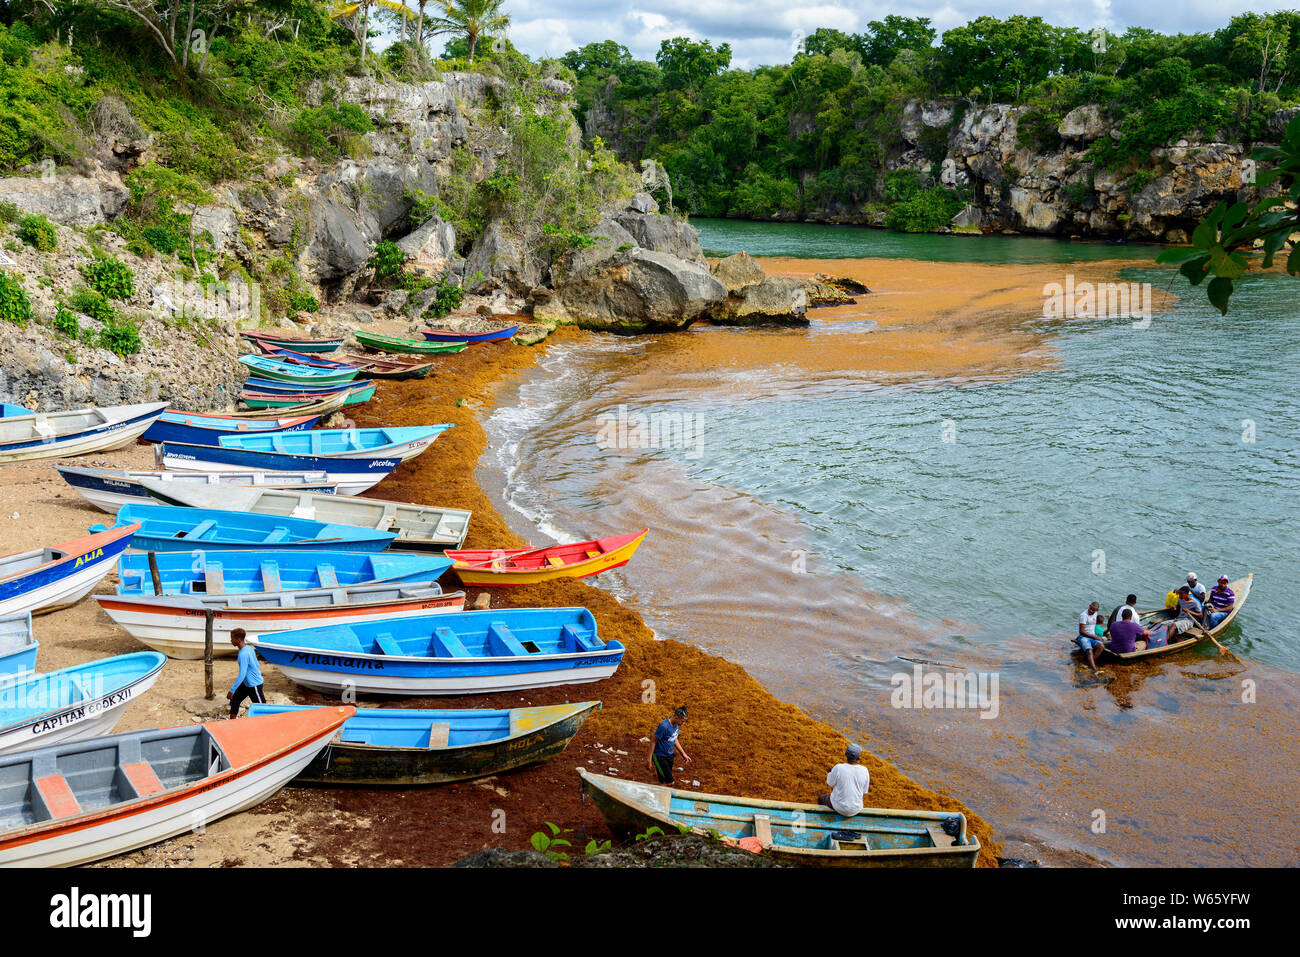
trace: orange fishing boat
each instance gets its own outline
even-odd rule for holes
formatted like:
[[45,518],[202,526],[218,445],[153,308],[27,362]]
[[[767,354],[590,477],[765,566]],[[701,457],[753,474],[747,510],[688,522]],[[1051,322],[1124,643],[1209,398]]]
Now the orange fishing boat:
[[455,562],[452,569],[465,585],[510,586],[530,584],[561,578],[579,578],[588,577],[626,564],[648,534],[648,527],[641,532],[572,544],[518,549],[447,550],[444,554]]

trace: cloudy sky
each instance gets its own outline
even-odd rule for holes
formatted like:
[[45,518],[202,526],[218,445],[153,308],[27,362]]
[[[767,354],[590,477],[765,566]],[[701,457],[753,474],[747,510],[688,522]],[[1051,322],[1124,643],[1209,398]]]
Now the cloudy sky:
[[1121,32],[1133,24],[1172,33],[1206,31],[1219,28],[1238,12],[1300,8],[1300,0],[1245,0],[1189,0],[1155,3],[1145,0],[1008,0],[952,0],[922,4],[909,0],[881,3],[870,0],[506,0],[505,9],[513,19],[509,34],[516,46],[531,56],[556,56],[590,42],[614,38],[639,58],[652,59],[662,39],[681,36],[731,43],[734,66],[745,67],[788,61],[800,37],[823,25],[854,33],[890,13],[909,16],[927,16],[940,33],[984,14],[1004,18],[1016,13],[1041,16],[1049,23],[1087,28],[1102,27]]

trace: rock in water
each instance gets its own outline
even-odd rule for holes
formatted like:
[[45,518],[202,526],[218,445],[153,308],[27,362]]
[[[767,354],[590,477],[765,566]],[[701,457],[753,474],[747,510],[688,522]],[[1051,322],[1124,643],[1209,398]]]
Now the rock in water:
[[803,325],[808,323],[806,315],[809,299],[804,280],[787,277],[768,277],[758,283],[745,286],[714,309],[709,316],[711,322],[727,325],[755,325],[769,323],[792,325]]
[[748,252],[743,251],[716,261],[710,265],[710,273],[723,284],[729,294],[735,294],[745,287],[761,283],[766,277],[762,268]]

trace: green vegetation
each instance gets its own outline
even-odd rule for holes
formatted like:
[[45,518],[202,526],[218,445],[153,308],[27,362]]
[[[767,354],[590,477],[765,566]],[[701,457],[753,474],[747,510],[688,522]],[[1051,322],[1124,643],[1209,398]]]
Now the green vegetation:
[[109,350],[122,357],[137,353],[142,349],[142,342],[138,334],[138,328],[135,322],[124,318],[117,318],[104,323],[99,332],[96,343],[99,347]]
[[690,213],[711,216],[804,216],[823,210],[867,208],[874,203],[908,204],[888,218],[900,228],[929,228],[957,199],[943,196],[932,180],[898,196],[886,164],[904,148],[900,118],[909,101],[946,99],[954,108],[948,127],[921,127],[919,150],[931,163],[942,160],[950,133],[966,112],[997,101],[1028,108],[1016,127],[1022,145],[1048,150],[1060,147],[1058,127],[1065,114],[1084,104],[1096,104],[1104,120],[1118,124],[1120,137],[1100,137],[1088,152],[1097,167],[1134,175],[1150,165],[1150,151],[1194,134],[1250,144],[1269,136],[1268,121],[1276,110],[1300,99],[1300,12],[1244,13],[1214,33],[1169,36],[1138,27],[1117,36],[1049,25],[1039,17],[979,18],[938,35],[927,19],[889,15],[855,35],[824,27],[810,34],[791,64],[732,70],[730,48],[680,38],[664,41],[654,62],[638,61],[614,40],[590,44],[561,57],[576,77],[575,94],[581,113],[610,117],[608,135],[622,157],[657,159],[671,175],[676,200]]
[[68,307],[100,323],[107,323],[113,321],[117,316],[116,310],[110,301],[100,293],[92,289],[79,289],[68,301]]
[[0,272],[0,320],[23,327],[32,317],[32,308],[23,286],[21,279],[4,272]]
[[425,311],[424,316],[428,318],[440,319],[447,315],[460,306],[463,299],[463,290],[461,286],[451,280],[449,276],[444,276],[436,283],[436,296]]
[[57,246],[57,233],[53,224],[45,217],[41,215],[26,215],[19,220],[16,234],[24,243],[40,251],[46,252],[54,250]]
[[104,297],[113,300],[128,300],[134,293],[134,275],[131,269],[119,259],[114,258],[96,258],[81,267],[82,274],[90,287]]
[[76,314],[61,304],[56,310],[52,320],[53,327],[59,332],[75,340],[81,336],[81,328]]
[[379,242],[368,264],[374,271],[373,281],[377,284],[398,282],[402,278],[404,269],[405,255],[397,244],[387,240]]

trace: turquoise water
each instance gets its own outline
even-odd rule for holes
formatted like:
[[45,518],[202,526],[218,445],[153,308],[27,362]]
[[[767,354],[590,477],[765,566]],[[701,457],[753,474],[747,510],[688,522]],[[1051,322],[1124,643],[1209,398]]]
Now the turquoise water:
[[1080,262],[1113,259],[1153,260],[1161,248],[1153,245],[1074,242],[1049,238],[1014,236],[951,236],[932,234],[909,234],[852,226],[830,226],[802,223],[757,223],[752,221],[694,218],[690,223],[698,229],[701,245],[708,255],[725,256],[746,249],[752,256],[810,258],[908,258],[941,262],[970,262],[1024,264]]

